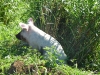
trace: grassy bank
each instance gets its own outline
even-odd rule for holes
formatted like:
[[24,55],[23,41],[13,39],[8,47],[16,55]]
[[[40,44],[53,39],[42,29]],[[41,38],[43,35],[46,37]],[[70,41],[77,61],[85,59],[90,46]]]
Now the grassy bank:
[[[80,68],[83,70],[90,70],[99,73],[100,69],[99,70],[100,64],[100,59],[99,61],[100,54],[99,56],[100,50],[100,16],[100,1],[98,0],[73,0],[66,1],[56,0],[40,0],[32,1],[34,0],[26,1],[28,0],[23,1],[21,0],[12,1],[14,0],[8,1],[5,0],[0,2],[0,11],[1,9],[0,16],[0,62],[1,68],[0,66],[1,71],[0,72],[3,73],[4,73],[4,69],[8,69],[9,68],[11,63],[18,59],[24,60],[27,64],[28,63],[36,63],[34,58],[35,58],[34,55],[30,54],[31,53],[32,53],[30,49],[21,42],[19,41],[15,38],[15,34],[19,32],[20,30],[19,25],[18,27],[19,22],[26,22],[26,20],[30,17],[32,17],[34,20],[35,25],[44,31],[56,38],[62,45],[68,57],[68,65],[70,65],[72,66],[70,67],[61,65],[60,66],[59,70],[63,68],[64,68],[63,71],[67,74],[79,74],[87,75],[88,73],[79,70],[76,68]],[[26,61],[25,60],[27,60],[22,58],[25,56],[31,57],[29,58],[32,60]],[[49,71],[49,73],[51,73],[59,67],[55,65],[54,69]],[[43,60],[42,62],[39,58],[35,60],[38,60],[41,62],[47,63],[47,61]],[[41,65],[44,67],[48,69],[47,66]],[[71,67],[75,67],[73,68],[75,69],[71,68]],[[58,65],[55,63],[54,63],[54,64]]]

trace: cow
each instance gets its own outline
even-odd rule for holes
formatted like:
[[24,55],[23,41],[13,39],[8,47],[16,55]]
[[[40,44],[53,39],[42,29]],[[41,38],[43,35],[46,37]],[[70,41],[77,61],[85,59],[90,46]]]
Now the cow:
[[[16,33],[16,38],[20,40],[22,40],[28,43],[30,47],[33,47],[31,48],[39,50],[40,53],[47,56],[47,51],[44,50],[45,47],[52,47],[53,46],[55,48],[56,52],[56,54],[60,55],[57,57],[59,60],[65,60],[66,59],[66,55],[60,43],[54,38],[50,35],[46,33],[34,25],[33,20],[32,18],[29,18],[27,22],[27,24],[21,22],[20,24],[19,22],[19,26],[20,26],[22,30],[17,34]],[[54,50],[50,51],[50,52],[54,53]]]

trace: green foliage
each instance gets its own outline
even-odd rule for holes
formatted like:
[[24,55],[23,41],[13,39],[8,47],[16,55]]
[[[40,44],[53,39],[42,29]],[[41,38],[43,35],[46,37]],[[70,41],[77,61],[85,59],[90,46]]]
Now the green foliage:
[[21,0],[14,0],[16,1],[12,0],[1,0],[0,3],[0,22],[2,22],[6,25],[7,25],[11,22],[17,22],[19,19],[20,21],[20,19],[24,14],[27,10],[28,6],[29,5],[25,2]]
[[78,63],[78,66],[84,67],[88,69],[95,70],[98,68],[96,67],[100,65],[96,63],[98,62],[96,61],[100,62],[100,61],[96,58],[100,56],[97,56],[99,52],[98,49],[98,47],[100,43],[100,27],[99,23],[100,21],[99,14],[100,10],[99,6],[100,8],[99,0],[83,0],[85,1],[81,0],[74,0],[72,1],[68,1],[64,2],[65,6],[64,6],[66,11],[67,11],[68,14],[66,18],[66,24],[67,24],[65,29],[61,30],[61,32],[65,32],[63,34],[61,33],[63,37],[64,39],[65,37],[64,41],[68,41],[64,43],[66,46],[67,52],[66,52],[69,57],[69,59],[74,59],[75,61],[73,62]]
[[[50,68],[51,70],[48,72],[52,75],[53,74],[57,75],[56,73],[58,72],[58,74],[63,73],[63,75],[65,74],[65,73],[69,75],[71,74],[86,75],[86,73],[80,71],[75,69],[74,70],[71,68],[70,67],[56,64],[56,56],[51,54],[49,55],[51,55],[48,61],[45,60],[41,61],[41,57],[39,54],[33,55],[35,51],[30,50],[32,49],[27,48],[26,44],[23,44],[23,42],[19,42],[15,37],[15,34],[19,32],[19,30],[18,23],[22,21],[26,22],[26,20],[30,17],[32,17],[34,20],[35,26],[36,24],[39,28],[48,33],[57,39],[62,45],[68,57],[68,64],[75,66],[77,63],[77,67],[85,68],[87,70],[96,71],[100,71],[99,66],[100,68],[100,59],[99,61],[100,55],[100,16],[100,1],[98,0],[52,0],[29,0],[31,1],[25,0],[1,0],[0,3],[0,67],[1,65],[0,69],[2,69],[2,72],[0,70],[0,73],[5,73],[4,72],[4,66],[7,70],[8,69],[10,64],[16,60],[17,60],[17,56],[19,60],[20,59],[24,60],[26,63],[27,64],[31,63],[35,63],[40,64],[42,61],[44,65],[46,66],[42,65],[43,68]],[[24,56],[27,58],[25,59],[23,59],[22,56]],[[37,55],[39,55],[40,56],[36,58]],[[57,71],[61,70],[61,72],[59,72]],[[25,61],[26,59],[29,61]],[[58,61],[61,62],[62,64],[62,61]],[[40,66],[39,66],[40,68],[42,67]]]
[[65,64],[63,60],[58,60],[59,55],[60,56],[59,52],[58,54],[55,48],[55,47],[52,46],[51,48],[47,47],[43,49],[46,50],[47,54],[45,54],[44,59],[45,59],[49,62],[46,63],[46,67],[52,68],[57,66],[58,64],[60,64],[58,65]]

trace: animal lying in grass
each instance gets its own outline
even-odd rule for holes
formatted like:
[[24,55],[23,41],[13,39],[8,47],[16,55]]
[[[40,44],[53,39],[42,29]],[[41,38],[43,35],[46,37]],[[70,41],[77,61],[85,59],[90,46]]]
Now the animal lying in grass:
[[[30,47],[31,46],[34,50],[35,49],[39,50],[40,53],[44,55],[47,55],[47,51],[44,50],[45,47],[49,47],[54,46],[55,50],[56,50],[56,54],[57,54],[60,56],[56,57],[61,60],[65,60],[66,58],[66,54],[65,54],[63,49],[60,43],[54,38],[48,34],[36,27],[33,22],[32,18],[30,18],[29,17],[28,22],[27,24],[23,23],[19,23],[19,25],[22,29],[21,32],[20,32],[16,35],[16,39],[17,38],[20,40],[22,40],[28,43]],[[54,50],[50,51],[50,52],[54,53]]]

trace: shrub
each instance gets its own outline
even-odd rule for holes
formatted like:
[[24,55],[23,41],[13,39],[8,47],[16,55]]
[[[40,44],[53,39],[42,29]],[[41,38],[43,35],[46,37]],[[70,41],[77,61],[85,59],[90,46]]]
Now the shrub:
[[99,4],[99,0],[94,0],[96,1],[92,0],[91,1],[89,0],[75,0],[71,1],[66,1],[64,2],[65,6],[64,7],[67,13],[69,14],[65,15],[67,14],[64,15],[68,17],[62,17],[65,18],[65,22],[64,26],[60,24],[61,26],[59,27],[60,31],[59,32],[62,36],[63,37],[63,41],[62,41],[64,45],[65,48],[66,46],[66,52],[69,58],[70,59],[74,60],[73,62],[78,64],[79,67],[85,67],[86,69],[97,70],[97,69],[99,65],[97,62],[100,62],[98,59],[98,56],[97,56],[99,52],[98,49],[100,41],[99,36],[100,36],[100,32],[99,28],[100,28],[99,24],[100,20],[99,16],[100,14],[99,15],[100,10],[99,9],[100,5]]
[[28,8],[28,4],[24,1],[20,0],[13,1],[15,0],[1,0],[0,3],[0,11],[1,9],[0,16],[0,22],[3,22],[3,24],[7,25],[12,22],[16,22],[20,20],[20,18],[24,15]]

